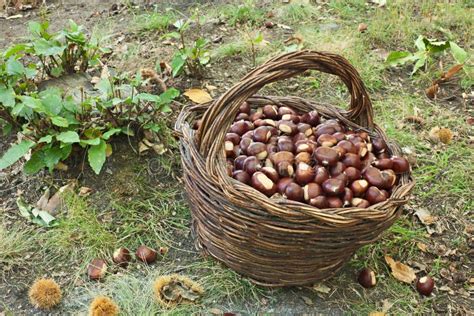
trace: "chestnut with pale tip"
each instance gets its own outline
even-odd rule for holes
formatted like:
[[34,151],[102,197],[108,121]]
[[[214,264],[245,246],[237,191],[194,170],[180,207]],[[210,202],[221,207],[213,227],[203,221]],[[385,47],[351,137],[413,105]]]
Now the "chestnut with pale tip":
[[346,174],[349,182],[352,182],[356,180],[360,179],[361,175],[361,173],[359,169],[352,167],[348,167],[344,170],[344,174]]
[[260,110],[262,109],[258,109],[258,111],[251,113],[249,119],[253,122],[263,119],[264,119],[264,115],[262,111]]
[[240,144],[241,139],[239,135],[235,133],[227,133],[224,140],[226,141],[230,141],[236,146]]
[[296,147],[292,140],[287,138],[279,138],[277,142],[277,146],[279,151],[295,152]]
[[279,118],[278,107],[274,105],[265,105],[263,108],[263,113],[266,118],[273,119],[277,119]]
[[285,194],[286,198],[290,200],[302,202],[304,199],[304,192],[302,187],[296,183],[292,182],[287,185],[285,189],[284,196]]
[[292,165],[294,161],[294,155],[292,152],[286,151],[281,151],[270,155],[269,157],[274,164],[275,165],[279,165],[277,164],[283,161],[287,162]]
[[333,196],[329,196],[327,197],[328,207],[331,208],[339,208],[343,207],[344,203],[343,202],[339,197]]
[[336,196],[344,193],[345,184],[342,180],[338,179],[331,178],[323,182],[321,186],[322,186],[323,191],[329,196]]
[[357,197],[361,197],[365,195],[365,193],[369,187],[370,186],[367,180],[361,179],[363,180],[357,180],[352,182],[350,186],[350,188],[355,196]]
[[353,143],[347,140],[342,140],[337,143],[337,147],[339,147],[343,148],[346,152],[347,153],[351,153],[355,154],[359,152],[358,151],[356,147],[355,147]]
[[88,266],[87,271],[88,277],[92,280],[98,280],[103,279],[107,271],[107,265],[105,261],[106,260],[96,258],[91,261]]
[[251,183],[252,187],[269,197],[276,193],[277,189],[276,184],[269,178],[263,173],[259,171],[257,171],[252,175],[251,179]]
[[236,117],[234,121],[247,120],[251,119],[250,118],[248,114],[246,113],[239,113]]
[[331,135],[336,138],[337,142],[339,142],[346,139],[346,134],[342,132],[337,132]]
[[301,116],[301,122],[306,123],[312,126],[312,127],[316,127],[320,122],[320,117],[318,112],[316,111],[313,111],[306,113]]
[[370,185],[375,186],[379,188],[383,188],[386,184],[386,180],[383,178],[380,170],[374,167],[368,166],[370,167],[365,168],[362,173],[362,177],[368,181]]
[[330,175],[328,171],[325,167],[321,166],[316,166],[315,169],[315,175],[314,182],[320,185],[330,177]]
[[229,158],[234,158],[236,154],[235,150],[234,149],[234,144],[230,141],[225,141],[224,144],[224,148],[226,157]]
[[299,132],[304,134],[304,135],[308,137],[312,135],[313,133],[312,126],[306,123],[298,123],[297,126]]
[[253,135],[253,140],[256,142],[267,143],[271,137],[272,135],[272,133],[269,127],[267,126],[262,126],[255,129]]
[[297,165],[302,162],[308,164],[312,163],[311,162],[311,154],[307,152],[299,152],[295,157],[295,162]]
[[292,121],[288,121],[283,120],[279,121],[277,126],[280,131],[285,134],[289,135],[293,135],[297,133],[298,131],[297,126]]
[[432,292],[434,288],[434,281],[432,277],[428,276],[424,276],[424,277],[419,278],[416,284],[416,288],[418,292],[422,295],[427,296],[431,295]]
[[307,184],[303,187],[304,196],[304,200],[307,201],[309,201],[314,198],[318,196],[322,195],[322,190],[320,185],[316,183],[312,182]]
[[387,200],[388,196],[388,195],[378,188],[374,186],[372,186],[368,188],[366,193],[365,194],[365,199],[372,205],[382,202]]
[[378,137],[376,138],[372,138],[371,141],[373,148],[374,152],[378,154],[386,151],[387,146],[384,140]]
[[391,159],[387,158],[384,158],[380,159],[373,161],[372,165],[377,168],[383,170],[387,169],[391,169],[393,165],[393,161]]
[[392,158],[391,156],[392,164],[392,170],[396,173],[398,174],[407,172],[410,168],[409,163],[407,159],[403,157],[393,156]]
[[249,156],[244,155],[240,155],[234,159],[234,169],[237,170],[242,170],[243,168],[244,163],[245,159]]
[[296,112],[292,109],[288,107],[283,106],[278,108],[278,115],[282,116],[286,114],[296,114]]
[[242,135],[249,131],[253,129],[253,125],[251,122],[247,121],[239,121],[232,124],[229,131],[230,133],[234,133],[240,135]]
[[344,194],[342,198],[343,202],[343,206],[350,206],[353,199],[353,194],[352,190],[346,187],[344,190]]
[[249,184],[250,182],[250,175],[246,172],[242,170],[237,170],[233,172],[232,177],[236,180],[240,182],[245,184]]
[[260,170],[262,167],[259,160],[254,156],[248,156],[244,161],[243,166],[243,170],[247,172],[249,175],[253,175],[256,171]]
[[310,199],[309,204],[314,207],[321,209],[327,208],[329,206],[328,201],[326,197],[322,195],[321,195],[314,198]]
[[266,144],[259,142],[254,142],[250,144],[246,151],[247,155],[251,156],[255,156],[258,160],[264,160],[268,155]]
[[276,168],[279,175],[283,177],[292,177],[294,173],[294,171],[293,164],[290,163],[286,161],[282,161],[277,163]]
[[145,245],[142,245],[138,247],[135,256],[136,254],[137,259],[147,264],[154,263],[152,262],[156,261],[157,256],[157,252],[154,250],[150,248]]
[[244,101],[240,106],[239,108],[239,112],[242,113],[250,114],[251,110],[251,108],[248,102]]
[[274,168],[268,167],[264,167],[259,170],[263,173],[274,182],[278,182],[279,178],[279,174],[278,173]]
[[113,262],[122,267],[126,267],[131,260],[131,256],[130,252],[127,248],[121,247],[114,251],[112,256]]
[[246,154],[249,146],[253,143],[253,140],[250,138],[242,138],[239,146],[242,152],[242,153]]
[[313,168],[307,164],[303,162],[302,162],[297,165],[297,167],[295,173],[295,182],[301,185],[305,185],[313,181],[315,176],[315,173]]
[[370,204],[367,200],[360,198],[353,198],[351,202],[351,204],[353,207],[362,208],[367,208],[371,205]]
[[331,147],[335,146],[338,142],[337,138],[332,135],[328,134],[322,134],[317,138],[317,142],[320,146],[327,147]]
[[337,164],[339,157],[339,155],[337,151],[331,148],[325,147],[318,147],[314,153],[315,157],[318,162],[319,163],[324,166],[333,166]]
[[381,173],[382,178],[384,181],[384,183],[382,187],[384,189],[390,189],[395,185],[397,178],[397,177],[394,171],[390,169],[386,169],[388,170],[382,170]]
[[289,177],[283,177],[285,178],[280,178],[277,183],[277,190],[280,194],[284,194],[286,188],[288,184],[294,182],[293,178]]
[[296,124],[299,124],[300,122],[300,117],[298,115],[292,114],[286,114],[281,117],[281,120],[290,121]]
[[317,137],[318,137],[324,134],[331,134],[331,135],[337,132],[337,130],[332,126],[326,125],[322,125],[324,126],[319,126],[313,130],[314,135]]
[[354,167],[358,169],[362,168],[361,167],[361,161],[360,157],[356,154],[350,153],[346,153],[342,160],[341,160],[344,165],[348,167]]
[[364,268],[359,272],[358,279],[359,284],[366,288],[371,288],[375,286],[376,285],[376,281],[375,272],[368,268]]
[[346,167],[342,162],[338,161],[335,165],[329,168],[329,171],[332,177],[335,177],[341,174],[345,171]]

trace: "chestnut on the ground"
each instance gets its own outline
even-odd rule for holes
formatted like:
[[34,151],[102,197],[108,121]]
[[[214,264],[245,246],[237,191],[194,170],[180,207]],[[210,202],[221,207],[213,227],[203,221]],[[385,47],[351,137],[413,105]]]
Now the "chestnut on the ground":
[[358,281],[363,287],[367,288],[371,288],[375,286],[376,285],[376,281],[375,272],[368,268],[363,268],[359,273],[358,277]]
[[139,246],[136,252],[136,257],[141,261],[148,264],[152,263],[156,260],[157,256],[157,252],[154,250],[150,248],[145,245],[140,245],[142,246]]
[[421,295],[428,296],[431,294],[434,288],[434,281],[432,277],[428,276],[424,276],[424,277],[419,278],[416,284],[416,288],[417,290]]

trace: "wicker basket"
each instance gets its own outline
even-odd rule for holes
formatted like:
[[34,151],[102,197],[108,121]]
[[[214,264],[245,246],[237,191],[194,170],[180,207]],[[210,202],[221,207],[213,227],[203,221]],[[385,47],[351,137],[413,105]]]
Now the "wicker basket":
[[[368,131],[371,136],[381,137],[388,143],[390,154],[401,155],[399,145],[388,141],[383,131],[373,123],[373,114],[370,100],[359,75],[352,65],[343,57],[325,52],[301,51],[282,55],[272,59],[251,72],[218,99],[210,104],[187,106],[183,109],[176,123],[176,129],[180,137],[180,149],[186,190],[192,214],[196,246],[204,253],[212,256],[234,270],[250,278],[256,283],[267,286],[288,286],[309,284],[331,277],[346,263],[357,249],[376,240],[382,232],[391,226],[401,213],[401,207],[407,200],[407,196],[414,184],[409,173],[403,174],[388,200],[365,209],[354,208],[318,209],[309,205],[280,198],[269,198],[251,187],[235,180],[227,175],[225,154],[223,149],[224,137],[238,111],[242,102],[247,100],[252,106],[271,104],[287,106],[302,112],[316,110],[325,118],[336,118],[352,129]],[[339,76],[351,93],[350,109],[347,111],[295,97],[264,97],[255,95],[264,85],[300,74],[307,70],[315,70]],[[197,132],[191,128],[192,122],[199,118],[203,119],[201,127]]]

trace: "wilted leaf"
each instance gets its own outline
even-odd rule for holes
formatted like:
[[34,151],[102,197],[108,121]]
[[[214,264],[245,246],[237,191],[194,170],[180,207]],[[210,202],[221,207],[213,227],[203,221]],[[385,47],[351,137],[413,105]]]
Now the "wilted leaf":
[[443,80],[447,80],[451,78],[462,69],[464,65],[463,64],[459,64],[452,67],[445,73],[441,76]]
[[201,89],[195,88],[188,90],[184,92],[185,97],[186,96],[192,101],[199,104],[208,103],[206,102],[212,101],[212,98],[209,93]]
[[384,257],[386,262],[390,267],[392,271],[392,275],[398,280],[409,284],[413,282],[416,278],[416,276],[412,268],[398,261],[396,261],[391,257],[387,255]]
[[404,121],[410,123],[415,124],[421,126],[423,126],[425,123],[424,119],[418,116],[412,115],[414,116],[408,116],[404,118]]
[[54,167],[54,169],[62,171],[67,171],[68,169],[68,165],[67,165],[62,162],[58,162]]
[[332,290],[327,286],[323,284],[319,283],[318,283],[313,285],[313,290],[314,290],[321,293],[327,294]]
[[46,206],[49,200],[50,196],[50,191],[51,190],[47,189],[36,203],[36,207],[40,209],[44,209]]
[[437,220],[436,217],[432,216],[430,212],[427,209],[421,208],[415,212],[415,214],[424,225],[429,225],[433,224]]
[[439,90],[439,85],[437,84],[433,84],[433,85],[426,89],[425,88],[425,93],[428,98],[433,99],[435,98]]
[[303,296],[301,297],[305,304],[309,305],[310,306],[314,305],[313,301],[309,297]]
[[70,192],[74,189],[75,185],[75,181],[65,185],[59,188],[57,192],[50,198],[48,202],[45,206],[40,209],[54,215],[58,214],[58,208],[65,203],[64,202],[63,196],[65,192]]
[[416,244],[418,248],[419,249],[423,252],[427,253],[425,252],[429,251],[427,249],[428,246],[425,244],[421,242],[417,242]]

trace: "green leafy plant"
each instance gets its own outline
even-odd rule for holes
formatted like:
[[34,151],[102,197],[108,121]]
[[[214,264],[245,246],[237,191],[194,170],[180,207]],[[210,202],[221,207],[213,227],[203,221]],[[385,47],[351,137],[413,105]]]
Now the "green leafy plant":
[[[26,61],[38,56],[26,48],[34,46],[35,39],[27,43],[13,46],[0,53],[0,125],[5,134],[14,128],[19,129],[21,141],[11,147],[0,159],[0,169],[6,168],[31,152],[31,156],[24,166],[25,173],[35,173],[44,168],[51,170],[74,153],[86,152],[89,164],[95,173],[99,174],[107,156],[111,154],[110,138],[118,134],[133,134],[134,129],[146,129],[159,133],[162,124],[160,124],[161,114],[171,111],[170,104],[179,94],[178,90],[171,88],[158,95],[151,94],[144,91],[147,80],[143,80],[139,72],[134,78],[105,76],[96,83],[94,91],[88,92],[81,90],[80,98],[67,95],[58,88],[53,87],[40,91],[34,79],[41,72],[50,73],[46,69],[50,63],[63,66],[65,70],[73,64],[90,65],[95,56],[76,48],[66,53],[74,52],[79,57],[66,58],[60,63],[56,63],[51,59],[43,59],[38,65]],[[59,34],[50,34],[51,38],[58,38]]]
[[194,77],[202,77],[203,67],[210,62],[210,53],[207,48],[209,41],[201,37],[200,37],[190,43],[187,43],[186,34],[192,22],[195,22],[199,28],[200,22],[198,18],[191,18],[189,19],[182,19],[178,20],[173,24],[177,31],[166,34],[165,37],[178,39],[180,46],[174,56],[171,63],[171,67],[173,71],[173,76],[179,75],[183,70],[185,66]]
[[415,45],[418,50],[414,53],[406,51],[394,51],[389,54],[386,61],[390,66],[403,65],[409,63],[415,63],[412,71],[412,75],[414,74],[423,67],[426,69],[436,56],[449,49],[453,57],[458,64],[464,64],[468,59],[468,53],[452,41],[440,41],[433,39],[429,39],[421,35],[415,40]]
[[256,59],[257,55],[258,45],[262,44],[264,39],[262,34],[261,32],[257,32],[255,33],[247,33],[247,37],[248,43],[250,47],[253,66],[254,68],[256,65]]

